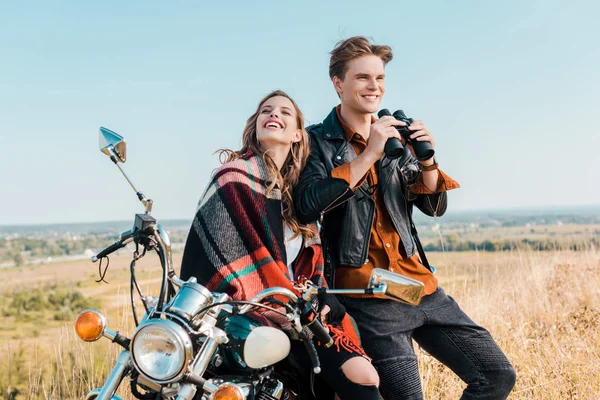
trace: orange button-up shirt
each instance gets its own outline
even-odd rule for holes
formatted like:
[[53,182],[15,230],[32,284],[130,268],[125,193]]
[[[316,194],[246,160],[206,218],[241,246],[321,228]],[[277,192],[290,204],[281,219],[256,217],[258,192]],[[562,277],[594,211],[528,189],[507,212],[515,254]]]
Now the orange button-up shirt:
[[[362,288],[367,286],[373,268],[383,268],[418,280],[424,284],[424,295],[432,294],[436,289],[438,281],[428,268],[421,264],[417,252],[408,258],[400,245],[401,240],[392,223],[391,219],[383,201],[383,196],[376,190],[373,196],[375,203],[374,218],[370,236],[367,260],[361,268],[339,266],[336,271],[335,278],[335,285],[339,288]],[[343,120],[338,106],[336,110],[345,134],[358,156],[367,148],[367,141]],[[439,192],[459,187],[458,183],[439,170],[438,186],[435,192]],[[332,177],[345,180],[350,185],[350,166],[348,162],[332,170]],[[374,164],[369,171],[353,189],[357,189],[367,180],[370,186],[378,184],[378,175]],[[420,175],[416,183],[410,186],[410,190],[419,193],[434,193],[425,186]]]

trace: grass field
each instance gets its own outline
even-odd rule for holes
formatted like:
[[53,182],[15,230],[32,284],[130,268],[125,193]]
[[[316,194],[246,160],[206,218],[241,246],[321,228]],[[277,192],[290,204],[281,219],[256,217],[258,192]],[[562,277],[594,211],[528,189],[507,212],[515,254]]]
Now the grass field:
[[582,225],[580,224],[555,224],[551,225],[537,225],[506,227],[488,227],[464,226],[459,228],[443,227],[433,227],[428,229],[424,228],[419,229],[419,235],[424,245],[440,243],[440,237],[443,237],[445,242],[451,240],[465,242],[471,241],[480,244],[484,241],[517,243],[523,240],[536,241],[542,242],[546,241],[564,244],[558,249],[570,247],[564,245],[589,242],[591,240],[600,238],[600,224],[594,224]]
[[[430,261],[437,267],[440,283],[475,321],[488,328],[515,367],[519,378],[510,399],[600,399],[600,251],[590,247],[587,251],[481,253],[473,252],[449,253],[430,253]],[[60,319],[77,311],[72,308],[90,299],[109,317],[109,327],[130,335],[133,325],[129,304],[129,258],[120,257],[112,260],[106,279],[110,284],[97,283],[97,265],[83,261],[0,270],[0,307],[3,312],[3,322],[0,328],[0,399],[26,399],[31,398],[54,399],[81,398],[88,390],[101,384],[117,355],[118,347],[103,340],[91,344],[83,343],[74,337],[71,319]],[[427,399],[459,399],[464,384],[446,368],[426,354],[419,352],[422,381]],[[14,312],[14,298],[40,297],[31,293],[53,293],[52,298],[38,300],[44,304],[54,298],[65,299],[60,313],[38,312],[34,309],[19,314]],[[152,253],[138,263],[136,269],[143,291],[156,293],[160,278],[158,265]],[[128,390],[123,384],[119,394],[129,399]],[[75,295],[77,291],[83,294],[83,300]],[[175,265],[179,265],[179,257],[175,257]]]

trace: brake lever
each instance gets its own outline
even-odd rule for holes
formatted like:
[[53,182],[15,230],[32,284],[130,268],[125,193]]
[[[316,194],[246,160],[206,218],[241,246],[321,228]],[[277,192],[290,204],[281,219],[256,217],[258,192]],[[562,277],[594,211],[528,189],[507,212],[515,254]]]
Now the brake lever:
[[302,331],[300,336],[303,342],[308,353],[310,359],[313,366],[313,372],[318,375],[321,371],[320,362],[315,346],[313,342],[309,337],[306,332]]

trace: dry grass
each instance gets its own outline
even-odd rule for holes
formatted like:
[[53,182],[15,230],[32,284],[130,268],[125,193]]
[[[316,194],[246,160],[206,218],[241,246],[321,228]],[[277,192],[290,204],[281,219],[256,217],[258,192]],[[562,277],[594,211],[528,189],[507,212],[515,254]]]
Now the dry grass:
[[[444,253],[430,255],[431,262],[436,265],[441,284],[473,319],[490,330],[517,370],[518,380],[510,399],[600,399],[600,264],[600,252],[592,248],[582,252]],[[92,344],[82,343],[73,336],[71,325],[53,321],[39,321],[33,326],[16,326],[14,321],[4,321],[0,333],[0,399],[11,398],[9,393],[18,390],[17,399],[33,398],[52,399],[81,398],[88,390],[101,384],[110,369],[119,349],[103,340]],[[96,266],[82,261],[59,265],[44,265],[20,270],[14,269],[0,270],[0,296],[4,296],[19,283],[19,287],[30,287],[58,283],[76,286],[85,294],[100,299],[113,328],[131,334],[132,320],[128,303],[128,257],[113,259],[107,278],[109,285],[94,283]],[[420,369],[427,399],[459,399],[464,384],[446,368],[427,355],[420,354]],[[159,277],[157,264],[151,255],[136,268],[144,291],[155,290]],[[127,388],[122,385],[119,394],[129,399]],[[26,334],[35,328],[37,337]]]
[[[600,253],[591,248],[587,251],[575,253],[571,252],[542,253],[534,252],[447,254],[432,254],[431,258],[438,267],[440,282],[475,321],[489,329],[516,369],[519,378],[509,399],[600,399]],[[427,399],[458,399],[465,385],[437,361],[426,355],[420,354],[421,373]]]
[[[103,339],[91,344],[83,342],[76,337],[71,324],[52,320],[17,321],[13,318],[4,317],[0,329],[0,399],[82,399],[89,390],[102,384],[108,375],[121,348]],[[95,282],[98,278],[98,266],[88,261],[74,261],[66,263],[38,265],[19,269],[15,268],[0,270],[0,303],[9,301],[13,291],[60,286],[75,288],[88,297],[100,300],[102,305],[101,310],[109,319],[109,327],[128,335],[133,331],[133,324],[129,296],[129,255],[112,258],[106,279],[109,284]],[[150,254],[138,263],[136,270],[143,293],[157,293],[160,280],[160,267],[155,256]],[[122,384],[118,394],[129,400],[129,389],[127,384]],[[176,256],[174,262],[180,264],[180,256]],[[142,307],[138,303],[138,312]]]

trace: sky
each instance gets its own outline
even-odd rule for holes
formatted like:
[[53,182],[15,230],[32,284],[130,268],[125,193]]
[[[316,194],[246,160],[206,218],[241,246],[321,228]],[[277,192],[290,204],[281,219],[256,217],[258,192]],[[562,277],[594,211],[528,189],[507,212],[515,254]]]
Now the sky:
[[127,142],[128,161],[123,165],[134,185],[155,202],[153,215],[159,218],[191,218],[212,170],[219,165],[214,151],[220,148],[239,148],[243,127],[262,97],[275,88],[287,91],[298,103],[309,123],[319,123],[339,103],[328,76],[329,52],[340,39],[360,34],[392,47],[395,58],[386,66],[386,93],[380,108],[403,109],[410,117],[423,120],[436,140],[436,156],[441,168],[463,186],[449,194],[450,211],[482,209],[562,206],[600,203],[597,169],[600,133],[595,110],[600,104],[599,1],[407,1],[371,2],[349,0],[334,2],[308,1],[212,1],[0,2],[0,225],[126,220],[144,209],[118,170],[98,148],[98,130],[101,125],[122,134]]

